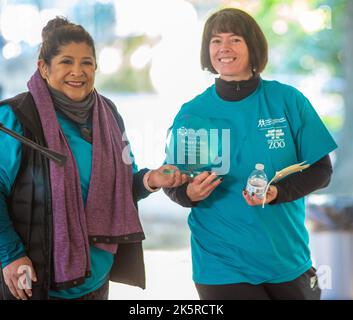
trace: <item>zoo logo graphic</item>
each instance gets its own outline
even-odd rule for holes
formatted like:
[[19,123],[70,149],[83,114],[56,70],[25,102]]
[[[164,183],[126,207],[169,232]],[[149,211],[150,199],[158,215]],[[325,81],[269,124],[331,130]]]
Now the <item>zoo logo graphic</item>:
[[287,121],[283,116],[282,118],[274,119],[259,119],[258,123],[258,127],[261,131],[265,131],[265,136],[267,139],[268,147],[270,150],[273,149],[281,149],[285,148],[286,145],[285,140],[285,134],[282,130],[288,126],[284,125],[283,124]]

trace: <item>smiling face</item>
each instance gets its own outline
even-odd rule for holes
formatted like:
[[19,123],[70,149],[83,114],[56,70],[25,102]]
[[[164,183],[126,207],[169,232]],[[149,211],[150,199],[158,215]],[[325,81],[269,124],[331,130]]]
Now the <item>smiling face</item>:
[[53,57],[49,66],[42,60],[38,60],[38,66],[42,76],[50,86],[66,95],[67,97],[76,102],[84,100],[93,89],[95,76],[96,64],[93,54],[92,48],[84,42],[78,43],[72,42],[61,47],[59,53]]
[[238,81],[250,79],[252,75],[249,59],[248,47],[243,37],[237,35],[233,33],[218,33],[213,35],[212,35],[209,46],[210,59],[213,67],[223,80],[230,81]]

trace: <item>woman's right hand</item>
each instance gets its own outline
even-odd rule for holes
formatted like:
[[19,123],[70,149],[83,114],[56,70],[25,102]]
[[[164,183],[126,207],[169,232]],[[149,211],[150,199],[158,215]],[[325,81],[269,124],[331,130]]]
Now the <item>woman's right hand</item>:
[[31,261],[27,256],[25,256],[14,261],[8,265],[3,269],[3,274],[5,283],[8,287],[13,296],[17,298],[17,299],[28,300],[28,297],[32,297],[31,283],[32,281],[36,282],[37,280],[36,274]]
[[223,178],[216,179],[217,177],[216,173],[204,172],[195,177],[188,185],[186,191],[187,195],[191,201],[195,202],[203,200],[209,196],[213,191],[223,180]]

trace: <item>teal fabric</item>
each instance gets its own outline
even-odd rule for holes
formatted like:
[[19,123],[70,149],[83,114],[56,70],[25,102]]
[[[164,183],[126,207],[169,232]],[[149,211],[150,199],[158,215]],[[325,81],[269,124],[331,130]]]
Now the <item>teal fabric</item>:
[[304,225],[305,207],[303,198],[292,202],[275,205],[266,205],[264,209],[259,206],[254,207],[248,206],[242,196],[249,175],[257,163],[263,163],[269,180],[278,171],[287,166],[304,161],[312,164],[334,150],[337,146],[309,101],[296,89],[278,82],[261,80],[258,89],[243,100],[232,102],[222,100],[217,94],[214,85],[182,107],[175,120],[184,115],[197,115],[213,120],[217,129],[230,129],[230,143],[229,170],[220,186],[208,197],[191,210],[188,221],[190,227],[193,269],[193,281],[202,284],[227,284],[244,282],[255,284],[267,282],[272,283],[291,281],[310,268],[312,264],[308,244],[309,240],[308,233]]
[[[5,200],[5,196],[9,194],[17,174],[21,160],[21,144],[16,140],[0,132],[0,150],[7,150],[0,153],[0,260],[4,266],[10,263],[20,257],[25,255],[24,249],[17,234],[14,230],[10,221]],[[91,172],[92,154],[92,145],[86,141],[80,136],[80,132],[78,126],[73,122],[60,113],[57,113],[58,120],[69,144],[77,163],[84,202],[87,198]],[[91,277],[87,278],[84,284],[67,290],[55,291],[50,291],[50,296],[69,299],[73,299],[79,297],[95,290],[102,286],[107,279],[111,268],[113,264],[114,256],[110,253],[92,246],[90,247],[91,268]],[[0,121],[7,127],[21,134],[23,133],[21,127],[12,110],[9,106],[3,106],[0,110]],[[133,162],[133,171],[137,172],[138,168]]]
[[[12,186],[20,166],[21,152],[20,142],[0,131],[0,260],[2,267],[5,267],[12,262],[17,259],[25,256],[25,250],[18,235],[15,231],[9,218],[6,201],[6,197],[10,194]],[[0,108],[0,122],[4,124],[7,128],[11,129],[21,134],[23,133],[20,125],[9,106],[4,106]]]

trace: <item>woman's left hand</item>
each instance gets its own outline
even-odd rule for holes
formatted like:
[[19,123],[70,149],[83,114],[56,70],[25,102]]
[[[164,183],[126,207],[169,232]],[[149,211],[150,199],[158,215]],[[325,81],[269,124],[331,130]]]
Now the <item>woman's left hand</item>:
[[[245,200],[250,206],[255,206],[262,205],[263,199],[260,199],[255,196],[248,193],[244,190],[242,193]],[[276,186],[270,185],[270,186],[268,189],[266,196],[266,200],[265,204],[267,204],[276,199],[277,195],[278,195],[278,191]]]
[[152,188],[172,188],[177,187],[187,182],[190,178],[186,175],[181,173],[177,167],[170,165],[164,165],[159,168],[155,170],[152,170],[148,179],[148,185]]

